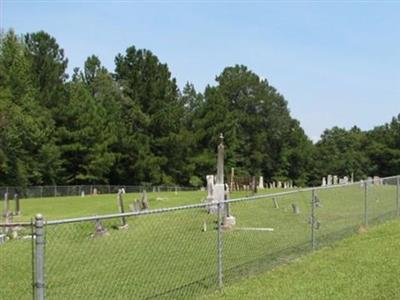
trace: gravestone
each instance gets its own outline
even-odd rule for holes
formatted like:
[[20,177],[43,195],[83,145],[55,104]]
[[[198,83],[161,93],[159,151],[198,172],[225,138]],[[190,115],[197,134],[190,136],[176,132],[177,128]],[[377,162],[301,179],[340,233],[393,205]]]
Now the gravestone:
[[[217,168],[216,183],[214,187],[214,200],[216,203],[221,202],[224,200],[225,196],[224,175],[224,151],[223,136],[221,133],[220,138],[220,143],[218,146],[217,164]],[[215,213],[217,213],[217,207],[216,205],[214,206],[210,206],[210,212]],[[222,203],[221,208],[223,211],[223,205]]]
[[292,205],[293,213],[296,214],[300,214],[300,209],[298,205],[293,203]]
[[5,243],[6,241],[6,234],[0,233],[0,245]]
[[97,219],[95,222],[95,231],[92,235],[92,237],[96,238],[97,237],[101,237],[109,234],[106,228],[102,225],[101,221]]
[[339,176],[335,175],[333,177],[333,184],[336,185],[338,184],[338,177]]
[[137,211],[141,211],[142,207],[141,201],[138,199],[133,203],[134,207],[134,211],[139,212]]
[[348,176],[344,176],[343,178],[343,182],[344,184],[348,184],[349,183],[349,179]]
[[328,175],[327,178],[327,184],[328,186],[332,185],[333,181],[332,175]]
[[98,192],[97,188],[94,188],[93,191],[93,195],[97,195],[98,193]]
[[324,177],[322,178],[322,182],[321,186],[326,186],[327,185],[326,180],[326,178]]
[[85,197],[85,191],[83,189],[81,192],[81,197]]
[[277,198],[272,198],[273,202],[274,209],[275,208],[279,208],[279,205],[276,199]]
[[206,176],[207,184],[207,199],[206,197],[207,202],[214,202],[214,175],[208,175]]
[[[236,218],[230,214],[230,203],[225,203],[225,213],[223,221],[223,228],[226,229],[231,229],[235,224],[236,226]],[[228,200],[229,198],[229,185],[227,184],[225,184],[225,191],[224,200]]]
[[141,196],[141,208],[142,210],[146,210],[150,207],[149,206],[148,198],[146,190],[144,190]]
[[262,189],[260,190],[264,189],[264,183],[263,176],[260,176],[259,178],[259,182],[258,189]]
[[207,231],[207,224],[204,220],[202,231],[205,232]]
[[379,176],[374,176],[373,179],[373,184],[376,185],[377,185],[381,184],[381,180]]
[[277,183],[277,188],[281,188],[282,186],[282,184],[279,180]]

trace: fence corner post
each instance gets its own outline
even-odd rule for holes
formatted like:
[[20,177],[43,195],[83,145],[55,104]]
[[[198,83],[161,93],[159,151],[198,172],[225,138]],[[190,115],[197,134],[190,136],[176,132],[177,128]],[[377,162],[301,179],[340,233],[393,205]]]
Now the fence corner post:
[[44,220],[42,214],[37,214],[35,217],[35,275],[35,280],[36,300],[45,300],[45,293],[44,270],[44,248],[45,244],[44,231]]
[[218,201],[217,208],[218,219],[217,230],[217,263],[218,287],[220,290],[223,286],[223,276],[222,255],[222,218],[221,213],[222,215],[221,203],[222,202]]

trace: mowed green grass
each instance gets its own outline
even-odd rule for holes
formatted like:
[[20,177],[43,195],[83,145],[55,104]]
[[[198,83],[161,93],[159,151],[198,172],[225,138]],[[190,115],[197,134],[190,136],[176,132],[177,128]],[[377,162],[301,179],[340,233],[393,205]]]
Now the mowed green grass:
[[[46,227],[46,294],[48,299],[146,299],[161,298],[186,299],[195,297],[216,288],[217,278],[217,243],[216,216],[209,214],[203,209],[190,209],[167,213],[132,217],[128,218],[129,230],[117,230],[112,228],[120,224],[120,219],[104,221],[103,225],[108,229],[109,235],[99,238],[89,237],[94,231],[94,222],[88,222]],[[262,199],[231,204],[230,209],[237,222],[234,230],[224,231],[222,236],[224,283],[229,284],[247,276],[259,273],[298,257],[311,250],[309,221],[311,205],[311,192],[300,192],[295,194],[277,198],[280,208],[274,208],[272,199]],[[364,218],[364,190],[357,185],[342,188],[317,192],[322,205],[314,210],[320,225],[315,231],[316,247],[320,248],[357,231]],[[0,279],[0,299],[30,299],[32,294],[31,281],[31,240],[15,240],[0,246],[0,269],[5,276]],[[116,195],[98,195],[98,196],[58,198],[54,199],[27,199],[22,202],[23,215],[21,219],[29,220],[29,216],[41,211],[47,219],[54,219],[105,214],[116,212]],[[368,192],[368,215],[370,224],[386,220],[395,216],[396,204],[396,189],[394,185],[371,186]],[[151,209],[196,203],[206,196],[204,192],[171,192],[159,194],[149,193]],[[125,207],[138,196],[128,193],[125,198]],[[274,228],[274,232],[245,230],[249,228]],[[300,206],[300,214],[293,214],[291,206],[294,203]],[[208,231],[203,232],[204,223]]]
[[221,299],[282,299],[372,299],[400,299],[400,279],[398,275],[400,271],[399,245],[400,235],[400,221],[396,220],[370,229],[368,233],[357,235],[336,243],[333,247],[327,247],[310,255],[304,256],[286,265],[278,267],[271,271],[225,287],[222,291],[206,296],[202,299],[214,300]]

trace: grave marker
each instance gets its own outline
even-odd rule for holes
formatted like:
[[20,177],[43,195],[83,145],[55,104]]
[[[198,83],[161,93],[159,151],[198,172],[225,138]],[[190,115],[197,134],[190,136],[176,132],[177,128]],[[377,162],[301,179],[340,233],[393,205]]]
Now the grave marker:
[[300,214],[300,209],[298,205],[293,203],[292,205],[293,213],[296,214]]

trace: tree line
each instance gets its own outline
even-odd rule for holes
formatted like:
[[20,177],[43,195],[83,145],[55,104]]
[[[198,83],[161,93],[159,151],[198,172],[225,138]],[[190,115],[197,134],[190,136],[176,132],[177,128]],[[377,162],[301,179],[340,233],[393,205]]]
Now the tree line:
[[356,179],[374,175],[386,176],[400,173],[400,116],[393,118],[391,122],[365,132],[356,127],[347,130],[336,127],[326,130],[315,144],[307,137],[298,120],[291,117],[286,99],[273,86],[243,65],[228,66],[216,78],[216,85],[208,85],[203,92],[197,91],[192,83],[188,83],[180,90],[167,65],[161,62],[151,51],[131,46],[115,57],[115,69],[112,73],[104,67],[96,55],[89,56],[81,68],[75,68],[70,78],[66,72],[69,61],[55,38],[43,31],[20,35],[11,30],[0,35],[0,185],[89,184],[97,183],[120,184],[174,184],[198,186],[204,183],[205,175],[215,173],[216,155],[219,134],[224,132],[226,148],[226,173],[233,167],[238,176],[264,176],[265,180],[292,180],[299,186],[320,184],[321,177],[328,174],[347,175],[353,173]]

